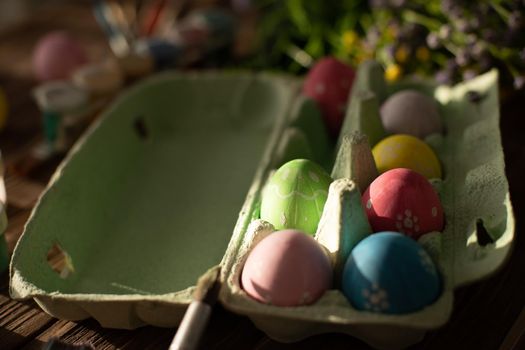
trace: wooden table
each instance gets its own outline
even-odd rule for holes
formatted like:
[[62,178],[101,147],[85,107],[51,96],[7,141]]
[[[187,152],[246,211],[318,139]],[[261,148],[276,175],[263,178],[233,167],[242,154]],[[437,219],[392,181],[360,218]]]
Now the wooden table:
[[[509,261],[497,275],[483,281],[461,289],[455,293],[454,312],[449,322],[440,330],[429,333],[423,342],[412,349],[525,349],[525,337],[521,336],[525,329],[525,313],[519,316],[525,304],[525,246],[521,217],[525,206],[523,173],[521,170],[525,161],[525,148],[522,144],[523,111],[525,107],[523,96],[514,96],[503,103],[501,126],[511,197],[518,220],[515,249]],[[23,178],[12,171],[15,164],[23,163],[30,150],[40,139],[40,121],[37,109],[30,96],[30,90],[35,84],[31,75],[31,49],[41,34],[52,29],[67,28],[79,37],[89,49],[90,55],[94,60],[101,59],[108,50],[101,32],[92,17],[88,6],[69,5],[38,16],[0,35],[0,84],[6,91],[11,104],[11,112],[7,128],[0,136],[0,146],[9,170],[7,176],[7,194],[11,200],[8,207],[9,226],[6,235],[11,252],[28,217],[35,198],[43,189],[60,158],[32,169]],[[39,349],[54,336],[69,344],[89,343],[98,349],[167,349],[176,329],[145,327],[132,331],[105,329],[92,319],[79,322],[57,320],[43,312],[33,301],[21,302],[10,300],[8,289],[8,276],[5,272],[0,278],[0,349]],[[281,344],[271,340],[253,326],[247,318],[232,314],[217,306],[203,338],[201,349],[370,349],[367,345],[346,335],[332,334],[316,336],[295,344]]]

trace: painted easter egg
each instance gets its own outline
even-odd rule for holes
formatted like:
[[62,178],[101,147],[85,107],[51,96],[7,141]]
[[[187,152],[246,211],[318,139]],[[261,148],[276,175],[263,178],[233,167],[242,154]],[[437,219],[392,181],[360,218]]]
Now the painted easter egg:
[[441,117],[439,114],[437,103],[431,97],[414,90],[402,90],[389,97],[383,104],[380,111],[381,118],[384,128],[388,133],[395,134],[407,134],[415,136],[419,138],[424,138],[433,133],[441,133],[443,128]]
[[434,151],[423,141],[413,136],[407,135],[392,135],[382,140],[374,147],[372,151],[378,171],[382,173],[389,170],[397,168],[406,168],[414,170],[429,179],[434,178],[441,178],[442,174],[440,163]]
[[420,310],[436,301],[442,292],[441,280],[438,270],[428,253],[416,242],[396,232],[381,232],[369,236],[360,242],[352,251],[344,267],[342,279],[342,292],[356,309],[377,313],[394,314],[404,314]]
[[256,245],[249,255],[244,266],[241,276],[242,287],[249,296],[260,302],[280,306],[295,306],[313,304],[332,284],[332,271],[329,259],[319,244],[311,237],[298,230],[285,230],[272,233]]
[[304,82],[303,89],[304,94],[316,101],[322,111],[326,126],[333,137],[337,137],[341,128],[344,118],[347,105],[347,101],[352,87],[355,76],[355,71],[349,66],[332,57],[325,57],[317,62],[309,71]]
[[304,159],[297,159],[289,162],[280,167],[273,175],[264,189],[261,202],[261,219],[269,222],[277,229],[285,229],[289,228],[301,230],[311,235],[315,234],[328,194],[328,190],[332,179],[322,167],[311,161]]
[[403,233],[415,239],[426,233],[433,231],[442,231],[444,224],[444,214],[439,197],[428,180],[418,173],[408,169],[399,168],[388,171],[376,178],[366,190],[362,197],[362,203],[374,232],[385,231],[394,231]]
[[88,61],[86,52],[83,48],[71,35],[64,31],[54,31],[44,36],[37,44],[34,50],[33,57],[33,67],[36,78],[41,81],[68,79],[73,72]]

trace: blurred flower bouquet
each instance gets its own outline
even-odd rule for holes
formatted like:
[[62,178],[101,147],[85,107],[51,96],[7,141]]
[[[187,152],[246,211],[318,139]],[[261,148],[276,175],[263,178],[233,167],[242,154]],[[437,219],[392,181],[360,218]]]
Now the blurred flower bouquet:
[[499,68],[503,85],[520,89],[525,86],[525,35],[521,35],[524,26],[525,0],[490,0],[486,1],[436,0],[331,0],[319,1],[297,0],[261,0],[256,3],[261,15],[259,26],[260,41],[257,56],[248,63],[253,68],[276,68],[298,73],[305,71],[314,60],[326,55],[333,55],[355,66],[365,59],[373,58],[384,64],[386,79],[393,81],[407,75],[416,74],[434,78],[441,83],[450,84],[471,78],[494,67]]

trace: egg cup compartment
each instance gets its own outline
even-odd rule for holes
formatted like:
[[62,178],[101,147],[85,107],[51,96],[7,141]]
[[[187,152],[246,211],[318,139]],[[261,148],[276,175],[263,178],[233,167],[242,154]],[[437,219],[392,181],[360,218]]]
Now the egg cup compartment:
[[294,159],[302,158],[312,160],[326,168],[330,168],[333,163],[333,151],[334,147],[333,143],[330,139],[322,118],[321,112],[314,101],[303,95],[298,95],[293,103],[293,106],[287,120],[285,129],[282,135],[275,153],[272,157],[272,168],[276,169],[285,163]]

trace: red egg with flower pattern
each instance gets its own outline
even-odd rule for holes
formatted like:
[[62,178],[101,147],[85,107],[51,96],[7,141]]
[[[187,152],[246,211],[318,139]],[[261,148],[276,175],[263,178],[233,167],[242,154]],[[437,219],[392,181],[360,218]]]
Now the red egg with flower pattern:
[[362,196],[362,202],[369,221],[374,232],[387,231],[393,231],[400,232],[415,239],[426,233],[434,231],[442,231],[444,226],[444,214],[440,200],[436,192],[428,180],[417,172],[403,168],[398,168],[387,171],[374,180]]

